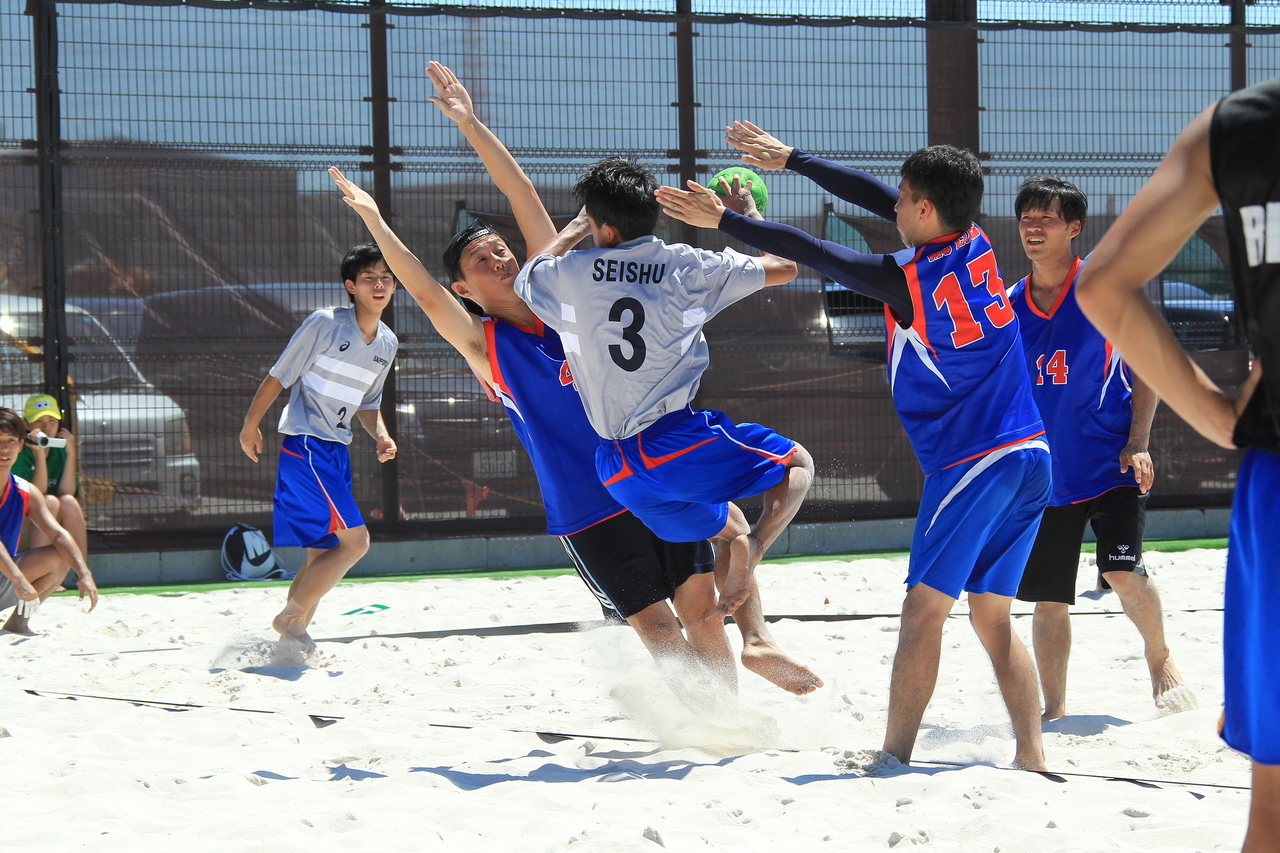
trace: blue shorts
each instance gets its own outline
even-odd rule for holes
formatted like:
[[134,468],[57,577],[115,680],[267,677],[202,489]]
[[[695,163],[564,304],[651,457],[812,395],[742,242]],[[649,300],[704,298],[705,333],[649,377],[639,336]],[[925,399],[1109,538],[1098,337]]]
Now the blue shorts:
[[908,587],[920,583],[958,599],[962,592],[995,594],[1012,597],[1016,593],[1051,492],[1051,467],[1047,444],[1040,438],[996,450],[975,460],[941,470],[926,479],[911,548]]
[[323,549],[333,548],[339,543],[334,532],[364,525],[364,521],[352,493],[352,478],[347,445],[306,435],[289,435],[284,438],[281,448],[273,506],[273,540],[276,547],[296,546]]
[[729,501],[759,495],[783,480],[796,443],[759,424],[735,424],[719,411],[684,409],[669,413],[630,439],[602,441],[596,455],[597,474],[612,496],[642,521],[654,534],[669,542],[693,542],[718,536],[726,525]]
[[1252,448],[1244,455],[1236,485],[1227,558],[1223,639],[1225,690],[1222,737],[1228,744],[1261,764],[1280,765],[1280,680],[1277,676],[1276,649],[1280,647],[1280,572],[1280,528],[1275,521],[1280,502],[1280,455]]

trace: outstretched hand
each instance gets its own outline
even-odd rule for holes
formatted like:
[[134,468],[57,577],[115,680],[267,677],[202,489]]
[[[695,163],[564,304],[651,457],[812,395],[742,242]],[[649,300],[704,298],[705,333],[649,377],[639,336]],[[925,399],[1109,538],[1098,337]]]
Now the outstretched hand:
[[725,207],[737,213],[753,218],[763,218],[757,209],[751,189],[754,182],[749,179],[743,184],[739,175],[734,173],[731,182],[722,176],[716,178],[723,192],[717,193]]
[[449,119],[461,124],[474,118],[474,108],[470,95],[454,73],[448,67],[437,61],[429,61],[426,71],[438,94],[429,98]]
[[362,216],[371,215],[375,217],[379,216],[379,210],[375,201],[371,195],[350,180],[336,167],[329,167],[328,172],[344,195],[343,201]]
[[781,169],[785,166],[794,149],[750,122],[741,122],[735,121],[731,127],[725,127],[726,142],[744,153],[741,159],[746,164],[770,171]]
[[694,181],[687,181],[688,191],[665,186],[657,188],[655,196],[666,214],[680,221],[699,227],[714,229],[718,227],[726,207],[720,197],[716,193]]

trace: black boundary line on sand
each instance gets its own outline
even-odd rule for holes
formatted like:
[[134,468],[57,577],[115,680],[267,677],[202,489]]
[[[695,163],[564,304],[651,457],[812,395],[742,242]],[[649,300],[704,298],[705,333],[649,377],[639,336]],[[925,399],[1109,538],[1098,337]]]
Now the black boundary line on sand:
[[[1252,790],[1249,786],[1080,773],[1051,771],[1026,771],[1018,768],[984,764],[940,761],[915,760],[914,764],[956,769],[967,769],[981,767],[1004,771],[1033,772],[1051,781],[1062,783],[1068,781],[1066,777],[1126,782],[1144,787],[1158,787],[1165,785],[1240,790]],[[77,700],[88,699],[122,702],[137,706],[154,707],[170,711],[185,711],[197,709],[227,710],[237,712],[289,716],[288,712],[188,703],[181,703],[98,695],[72,693],[24,688],[24,693],[39,697]],[[567,740],[599,740],[635,743],[658,744],[657,740],[649,738],[558,732],[544,730],[495,727],[456,723],[427,723],[427,727],[479,731],[500,731],[518,734],[532,734],[548,744]],[[347,718],[339,716],[303,713],[320,729]],[[799,752],[793,749],[776,748],[767,751]]]
[[[221,710],[248,713],[287,716],[291,716],[289,712],[205,704],[169,702],[165,701],[101,695],[72,693],[24,688],[24,692],[37,697],[75,700],[86,699],[121,702],[141,707],[151,707],[178,712],[199,709]],[[426,723],[428,727],[464,730],[493,730],[521,734],[532,734],[549,743],[572,739],[622,741],[620,742],[659,743],[651,738],[576,734],[530,729],[517,729],[481,726],[457,723]],[[323,728],[347,717],[299,712],[309,718],[317,728]]]
[[[434,630],[428,631],[389,633],[317,639],[317,643],[347,643],[371,639],[395,639],[399,638],[434,639],[461,636],[487,637],[492,636],[510,636],[537,633],[569,633],[625,623],[598,619],[581,621]],[[802,622],[842,622],[878,619],[900,618],[901,613],[873,613],[869,614],[798,614],[765,616],[766,622],[773,623],[786,620]],[[1125,615],[1123,611],[1082,611],[1072,616],[1086,616],[1095,615],[1118,616]],[[1196,608],[1164,611],[1182,613],[1211,612],[1222,612],[1222,608]],[[967,614],[950,614],[949,618],[961,618]],[[1032,616],[1018,613],[1013,616]]]
[[917,764],[964,769],[983,766],[1002,771],[1033,772],[1055,782],[1066,782],[1068,777],[1126,782],[1143,787],[1153,787],[1158,788],[1163,785],[1174,785],[1188,787],[1203,787],[1219,789],[1251,790],[1251,786],[1245,786],[1160,779],[1151,779],[1100,774],[1054,771],[1026,771],[1019,768],[957,762],[917,760],[913,759],[913,764]]

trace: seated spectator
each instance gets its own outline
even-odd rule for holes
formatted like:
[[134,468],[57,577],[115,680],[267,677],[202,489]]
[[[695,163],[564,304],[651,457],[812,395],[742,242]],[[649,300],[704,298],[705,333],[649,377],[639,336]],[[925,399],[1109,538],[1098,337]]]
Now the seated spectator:
[[[39,605],[53,590],[69,569],[76,573],[80,598],[89,597],[91,611],[96,606],[98,594],[94,580],[72,536],[54,520],[40,490],[23,478],[13,475],[11,470],[30,428],[14,411],[0,407],[0,553],[0,614],[13,607],[13,612],[1,627],[0,631],[30,634],[30,619]],[[51,544],[18,553],[18,536],[25,517],[30,517],[36,529],[41,531]]]
[[[87,556],[87,527],[84,512],[77,498],[78,486],[78,451],[75,437],[69,429],[61,425],[62,415],[57,399],[47,394],[36,394],[27,399],[23,409],[23,416],[29,428],[29,437],[38,432],[48,437],[66,439],[66,447],[41,447],[27,440],[13,465],[12,473],[32,483],[43,494],[51,516],[72,536],[82,555]],[[25,547],[36,548],[51,544],[48,538],[28,517],[23,529]]]

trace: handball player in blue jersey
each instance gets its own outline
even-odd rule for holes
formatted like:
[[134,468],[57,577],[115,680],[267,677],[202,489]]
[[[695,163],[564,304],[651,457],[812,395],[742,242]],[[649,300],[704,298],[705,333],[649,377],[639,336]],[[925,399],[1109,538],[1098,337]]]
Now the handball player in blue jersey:
[[[1184,129],[1148,183],[1139,192],[1096,247],[1078,285],[1078,300],[1086,315],[1171,408],[1206,437],[1221,446],[1246,448],[1235,490],[1227,564],[1223,644],[1225,696],[1221,733],[1227,743],[1253,759],[1253,790],[1244,853],[1280,851],[1280,675],[1276,657],[1280,642],[1280,381],[1280,81],[1280,76],[1236,92],[1206,109]],[[1162,272],[1200,225],[1221,206],[1226,227],[1237,314],[1254,358],[1252,373],[1235,399],[1225,395],[1181,348],[1143,291],[1144,284]]]
[[[98,593],[94,579],[73,537],[56,521],[39,489],[21,477],[12,473],[12,468],[25,444],[30,427],[15,411],[0,407],[0,613],[13,607],[13,612],[0,630],[22,634],[31,633],[29,621],[42,601],[55,590],[70,569],[76,574],[80,599],[88,596],[91,610],[96,607]],[[49,544],[18,553],[19,539],[24,520],[28,518],[48,538]]]
[[967,594],[972,623],[991,660],[1016,736],[1015,766],[1044,770],[1039,703],[1032,660],[1011,626],[1010,608],[1050,490],[1050,463],[1043,425],[1033,402],[1015,316],[987,237],[975,223],[983,193],[982,167],[972,154],[946,145],[921,149],[904,162],[898,189],[864,172],[843,167],[786,145],[751,123],[735,123],[726,137],[749,165],[771,170],[787,167],[807,176],[828,191],[895,223],[906,249],[887,255],[860,253],[781,224],[747,217],[726,209],[715,194],[691,182],[688,190],[660,188],[658,198],[671,216],[701,227],[716,227],[747,244],[812,267],[846,287],[886,303],[889,383],[897,409],[927,478],[913,538],[900,635],[891,678],[888,727],[883,749],[905,763],[910,759],[924,711],[932,695],[939,665],[943,624],[960,594]]
[[1097,567],[1104,584],[1115,590],[1143,639],[1155,703],[1162,709],[1177,711],[1195,708],[1194,696],[1183,682],[1166,642],[1160,596],[1141,559],[1146,497],[1156,476],[1147,444],[1159,397],[1121,361],[1119,352],[1087,321],[1076,302],[1075,285],[1087,262],[1075,255],[1071,246],[1083,227],[1088,201],[1076,185],[1050,176],[1024,181],[1014,202],[1023,250],[1032,262],[1032,272],[1009,289],[1009,297],[1017,314],[1035,398],[1052,452],[1053,491],[1018,591],[1018,599],[1035,603],[1033,646],[1044,699],[1044,721],[1066,715],[1067,670],[1072,638],[1069,610],[1074,601],[1080,550],[1086,525],[1091,523],[1097,539]]
[[396,281],[377,247],[367,243],[348,252],[341,265],[341,276],[350,307],[318,309],[303,322],[259,387],[246,414],[239,438],[241,449],[256,463],[264,445],[259,423],[279,394],[288,387],[290,395],[278,425],[282,440],[273,505],[273,536],[276,547],[306,547],[308,556],[291,583],[285,607],[272,621],[282,640],[293,640],[309,651],[315,644],[307,631],[321,599],[369,549],[369,535],[353,493],[348,447],[355,436],[351,425],[357,421],[374,440],[378,462],[394,459],[398,447],[387,431],[380,409],[383,386],[398,347],[397,337],[380,319],[396,291]]
[[[471,226],[453,237],[443,260],[453,280],[453,293],[439,284],[387,226],[370,195],[331,170],[349,205],[360,215],[383,248],[395,272],[437,329],[464,357],[501,400],[534,465],[547,514],[548,532],[559,537],[576,569],[603,605],[626,619],[656,659],[696,660],[731,686],[736,685],[736,674],[722,619],[715,619],[715,557],[708,542],[670,542],[660,539],[607,493],[595,473],[595,452],[599,441],[587,419],[557,333],[543,325],[512,288],[519,265],[500,235],[482,225]],[[432,100],[473,145],[498,188],[507,196],[531,255],[556,240],[556,231],[533,185],[498,138],[476,118],[470,96],[449,68],[433,61],[427,71],[438,93]],[[780,649],[769,634],[756,594],[735,620],[743,634],[742,662],[746,667],[792,693],[805,694],[822,685],[820,678]],[[586,236],[583,219],[569,225],[561,242],[567,248]],[[456,292],[483,313],[471,313],[459,303]]]

